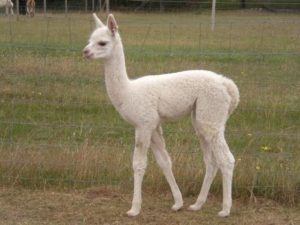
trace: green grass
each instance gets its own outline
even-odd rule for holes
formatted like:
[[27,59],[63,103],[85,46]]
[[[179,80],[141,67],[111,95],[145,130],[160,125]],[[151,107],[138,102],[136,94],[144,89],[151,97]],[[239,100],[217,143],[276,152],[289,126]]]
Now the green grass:
[[[1,153],[0,174],[2,184],[19,184],[30,187],[42,187],[49,185],[64,187],[80,187],[98,184],[121,186],[130,190],[132,185],[131,174],[131,158],[134,138],[133,129],[122,120],[110,104],[105,92],[102,62],[83,60],[81,52],[93,27],[90,15],[72,14],[67,17],[58,15],[30,18],[20,17],[19,21],[1,17],[0,50],[0,149]],[[264,196],[290,204],[294,204],[299,201],[300,179],[300,129],[300,85],[299,81],[300,59],[299,14],[273,14],[257,12],[237,11],[219,12],[215,32],[210,32],[209,13],[196,14],[180,13],[175,14],[137,13],[120,13],[116,14],[125,48],[127,67],[130,77],[192,69],[208,69],[225,75],[236,81],[241,93],[241,104],[228,122],[226,135],[237,162],[234,180],[234,197],[243,197]],[[186,195],[198,193],[203,175],[203,168],[200,149],[188,117],[178,122],[163,125],[168,148],[174,162],[174,171],[181,189]],[[168,186],[150,154],[150,164],[145,180],[145,188],[153,191],[168,190]],[[217,194],[221,193],[221,181],[219,176],[212,187],[212,193]]]

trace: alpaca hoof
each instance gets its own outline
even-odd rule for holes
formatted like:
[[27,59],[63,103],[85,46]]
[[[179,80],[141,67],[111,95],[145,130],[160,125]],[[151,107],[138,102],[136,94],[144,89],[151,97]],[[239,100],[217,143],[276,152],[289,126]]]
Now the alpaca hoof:
[[179,210],[183,207],[183,203],[178,203],[180,204],[174,204],[171,209],[174,211],[178,211]]
[[133,209],[129,210],[126,214],[128,215],[126,216],[133,217],[137,216],[140,212],[141,211],[136,210],[131,210]]
[[188,210],[193,211],[197,211],[201,209],[201,206],[200,206],[196,204],[192,204],[194,205],[190,205],[188,209]]
[[224,210],[223,210],[219,212],[218,215],[220,217],[228,217],[230,215],[230,211]]

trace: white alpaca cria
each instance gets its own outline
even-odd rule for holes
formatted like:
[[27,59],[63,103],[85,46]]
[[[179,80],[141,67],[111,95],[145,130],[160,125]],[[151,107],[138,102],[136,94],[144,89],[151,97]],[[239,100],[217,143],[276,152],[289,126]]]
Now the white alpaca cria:
[[210,71],[200,70],[193,70],[160,75],[147,76],[132,80],[127,77],[123,47],[114,16],[109,14],[106,27],[97,16],[93,14],[96,25],[95,31],[91,34],[88,45],[83,50],[85,57],[90,59],[105,58],[105,82],[108,95],[113,105],[124,119],[135,127],[135,147],[133,156],[134,188],[132,207],[127,213],[130,217],[140,214],[142,200],[141,191],[142,182],[147,164],[147,153],[150,146],[170,186],[175,202],[171,209],[178,210],[183,206],[182,196],[173,175],[171,160],[166,150],[165,142],[162,134],[161,123],[167,120],[173,120],[185,115],[191,114],[193,126],[201,142],[206,170],[202,189],[196,202],[188,208],[192,210],[199,210],[206,200],[212,182],[218,169],[222,171],[223,183],[223,207],[218,216],[229,216],[232,203],[232,179],[235,160],[229,149],[224,137],[225,123],[238,104],[239,100],[239,92],[237,86],[229,79]]
[[5,6],[5,10],[7,16],[9,14],[13,15],[14,14],[13,11],[13,7],[14,5],[12,1],[10,0],[0,0],[0,8],[4,8]]

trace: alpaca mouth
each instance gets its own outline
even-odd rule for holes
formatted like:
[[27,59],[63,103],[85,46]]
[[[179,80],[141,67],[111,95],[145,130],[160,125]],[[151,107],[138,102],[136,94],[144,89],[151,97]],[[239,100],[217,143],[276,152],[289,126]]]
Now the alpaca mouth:
[[92,58],[94,54],[92,53],[87,53],[89,54],[84,54],[84,57],[87,59],[91,59]]
[[87,48],[86,47],[83,51],[83,56],[88,59],[91,59],[93,56],[94,55],[92,51],[91,51]]

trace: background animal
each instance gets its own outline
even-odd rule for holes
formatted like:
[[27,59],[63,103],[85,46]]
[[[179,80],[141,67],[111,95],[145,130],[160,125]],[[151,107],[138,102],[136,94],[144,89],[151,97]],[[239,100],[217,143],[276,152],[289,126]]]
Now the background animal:
[[26,5],[26,14],[32,17],[35,15],[35,0],[27,0]]
[[14,14],[13,9],[14,4],[13,3],[11,0],[0,0],[0,8],[4,8],[5,6],[5,12],[7,16],[9,14],[12,15]]

